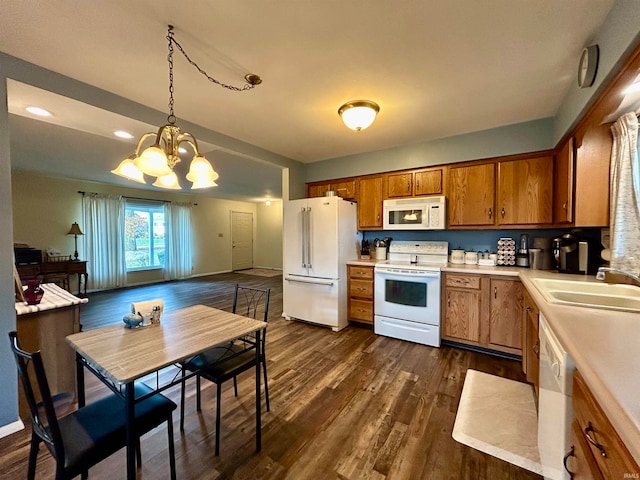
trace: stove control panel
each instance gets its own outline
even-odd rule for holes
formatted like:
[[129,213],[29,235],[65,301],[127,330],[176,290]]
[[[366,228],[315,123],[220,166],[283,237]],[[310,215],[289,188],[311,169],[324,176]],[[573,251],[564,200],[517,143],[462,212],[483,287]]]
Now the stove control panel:
[[389,253],[399,253],[417,255],[448,255],[448,242],[440,241],[397,241],[393,240],[389,248]]

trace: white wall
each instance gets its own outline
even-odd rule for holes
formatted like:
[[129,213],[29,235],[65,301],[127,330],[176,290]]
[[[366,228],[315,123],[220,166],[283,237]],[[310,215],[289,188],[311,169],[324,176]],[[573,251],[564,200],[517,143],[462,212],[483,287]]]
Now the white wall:
[[282,269],[283,263],[282,252],[283,244],[282,240],[283,230],[283,202],[278,200],[272,200],[270,207],[263,203],[257,204],[257,229],[259,233],[256,240],[256,250],[254,258],[254,265],[258,268],[263,268]]

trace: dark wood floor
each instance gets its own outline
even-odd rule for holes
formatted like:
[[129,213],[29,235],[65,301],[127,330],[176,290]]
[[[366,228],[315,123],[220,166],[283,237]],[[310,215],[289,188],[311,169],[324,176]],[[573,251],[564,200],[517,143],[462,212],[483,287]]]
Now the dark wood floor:
[[[174,417],[177,470],[179,479],[387,479],[537,479],[541,477],[455,442],[451,435],[466,370],[470,368],[519,380],[523,379],[518,362],[448,347],[434,348],[374,335],[367,327],[350,326],[337,334],[328,329],[282,319],[282,276],[270,278],[233,273],[176,282],[91,294],[87,305],[82,306],[81,319],[85,329],[119,322],[132,301],[163,298],[167,310],[200,303],[229,310],[234,283],[272,287],[267,348],[271,411],[263,414],[263,450],[256,455],[254,448],[254,375],[248,371],[239,378],[239,396],[234,398],[232,384],[224,386],[222,400],[221,456],[213,456],[215,429],[215,387],[204,381],[202,414],[195,412],[195,389],[193,384],[188,388],[184,434],[179,432],[177,411]],[[0,479],[26,479],[29,428],[0,440]],[[142,443],[143,465],[139,472],[139,479],[169,479],[166,451],[166,430],[160,427],[144,437]],[[90,479],[124,479],[125,465],[124,451],[120,451],[90,471]],[[54,464],[48,452],[40,451],[36,479],[53,478]],[[105,389],[87,373],[87,400],[96,399],[105,393]],[[166,394],[179,403],[179,387]]]

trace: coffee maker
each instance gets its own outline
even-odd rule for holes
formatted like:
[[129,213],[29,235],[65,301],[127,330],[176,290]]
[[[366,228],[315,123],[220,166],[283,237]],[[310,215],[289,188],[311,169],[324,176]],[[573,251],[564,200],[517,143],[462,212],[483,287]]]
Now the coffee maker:
[[552,249],[558,271],[562,273],[579,274],[587,274],[589,269],[589,243],[581,240],[579,232],[574,230],[553,239],[552,244]]

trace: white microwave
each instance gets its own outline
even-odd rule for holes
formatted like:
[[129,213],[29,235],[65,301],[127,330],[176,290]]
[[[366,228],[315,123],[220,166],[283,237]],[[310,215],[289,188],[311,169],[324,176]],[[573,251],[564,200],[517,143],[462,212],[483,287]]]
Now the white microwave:
[[441,230],[445,229],[446,223],[446,209],[445,196],[432,196],[430,197],[384,200],[383,205],[383,229],[388,230]]

